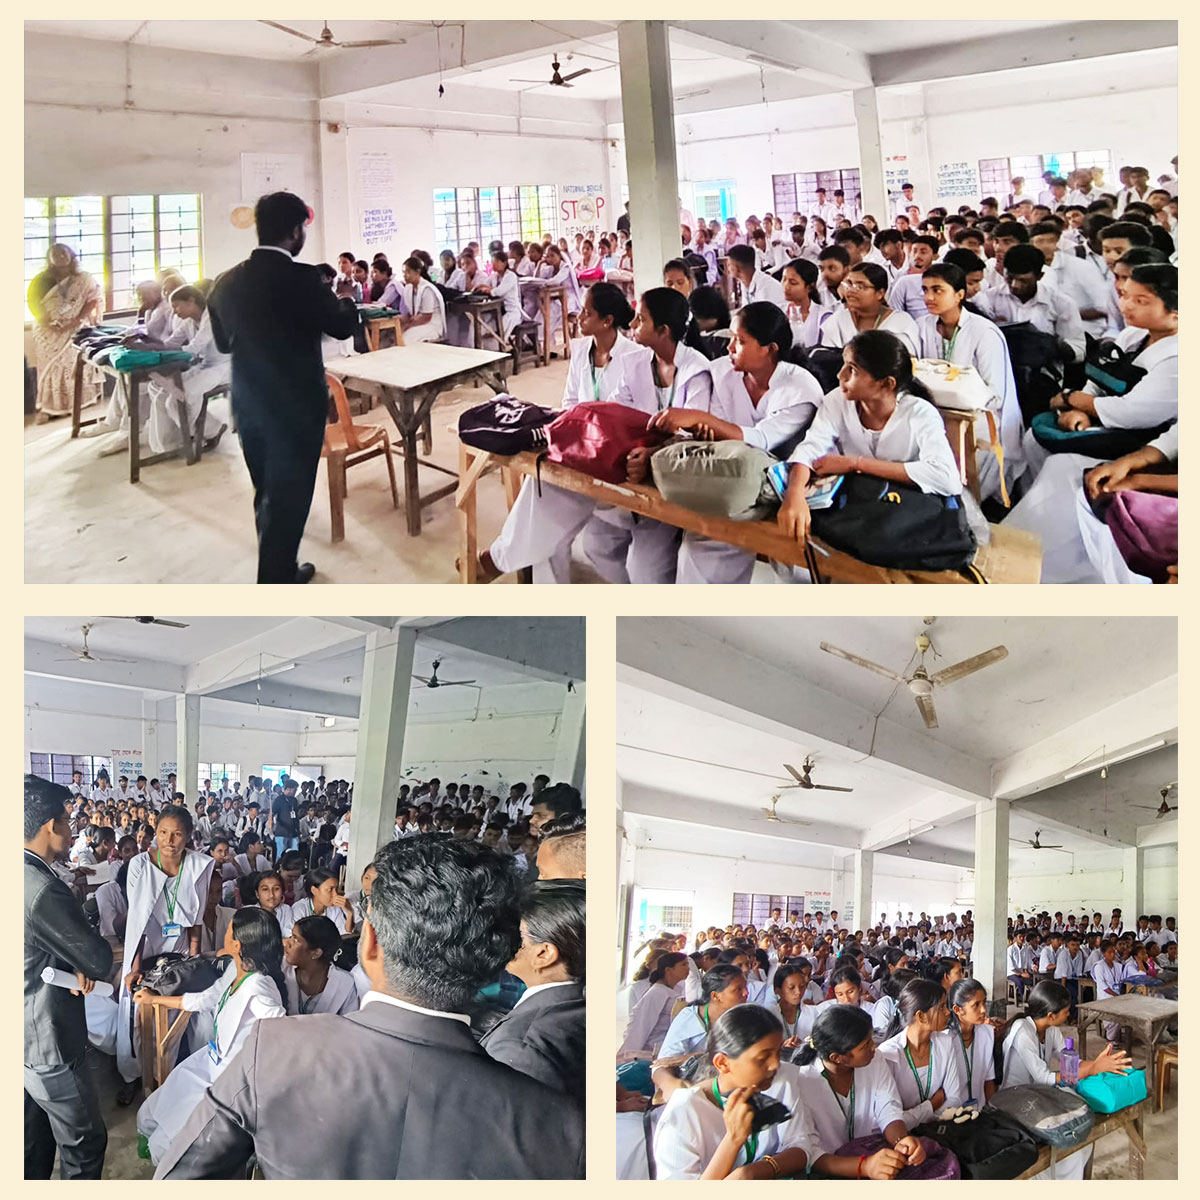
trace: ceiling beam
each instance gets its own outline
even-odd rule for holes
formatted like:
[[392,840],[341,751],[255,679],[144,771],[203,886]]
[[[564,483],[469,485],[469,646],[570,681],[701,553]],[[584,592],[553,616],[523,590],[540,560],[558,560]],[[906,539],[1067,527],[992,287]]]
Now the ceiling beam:
[[1131,845],[1129,841],[1088,828],[1064,819],[1062,815],[1049,814],[1026,803],[1017,802],[1010,807],[1012,815],[1022,817],[1034,824],[1036,828],[1044,831],[1048,829],[1106,847],[1123,848]]
[[439,626],[431,636],[431,640],[468,650],[475,656],[529,675],[533,679],[558,683],[586,679],[586,636],[584,619],[577,617],[507,617],[459,618]]
[[257,680],[206,693],[208,697],[275,709],[299,712],[316,715],[358,719],[361,705],[357,696],[326,692],[321,690],[288,685],[286,674],[262,681],[261,688]]
[[922,836],[934,830],[975,815],[976,807],[974,802],[963,803],[960,798],[947,796],[939,792],[933,792],[882,819],[864,831],[861,836],[861,849],[869,851],[881,851]]
[[769,20],[765,21],[676,21],[671,23],[673,34],[682,35],[683,40],[699,46],[712,48],[725,56],[752,62],[760,58],[764,60],[760,65],[796,73],[824,85],[826,91],[851,90],[872,85],[871,63],[867,55],[832,39],[813,34],[794,22]]
[[[925,843],[915,839],[912,846],[896,847],[891,852],[880,856],[911,864],[917,862],[933,862],[964,869],[975,870],[975,852]],[[885,870],[877,858],[875,868],[877,873]]]
[[130,662],[120,662],[102,657],[90,662],[77,660],[64,646],[35,639],[26,639],[24,645],[24,669],[27,674],[104,686],[127,688],[151,693],[178,692],[183,690],[185,668],[174,664],[137,659]]
[[942,45],[925,45],[920,48],[870,55],[868,67],[877,87],[930,81],[1088,59],[1178,45],[1178,23],[1166,20],[1081,21],[1031,30],[1021,30]]

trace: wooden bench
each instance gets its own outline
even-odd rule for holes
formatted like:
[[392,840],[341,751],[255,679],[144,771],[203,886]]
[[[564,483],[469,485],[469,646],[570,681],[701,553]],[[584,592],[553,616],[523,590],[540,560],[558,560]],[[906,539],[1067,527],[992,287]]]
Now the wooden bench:
[[[754,554],[789,565],[814,569],[814,582],[966,584],[970,580],[954,571],[907,571],[871,566],[810,538],[811,551],[784,533],[775,520],[748,522],[712,517],[666,502],[653,486],[607,483],[545,459],[540,465],[541,482],[739,547]],[[509,457],[494,456],[459,442],[459,483],[454,501],[459,512],[459,582],[477,583],[478,549],[476,487],[479,478],[492,464],[500,467],[509,509],[515,502],[523,476],[538,477],[538,453],[527,452]],[[1033,534],[991,525],[991,543],[978,549],[973,565],[989,583],[1038,583],[1041,563],[1040,542]]]
[[404,343],[400,314],[367,319],[364,323],[364,333],[370,352],[378,351],[381,347],[381,335],[384,330],[390,330],[394,337],[394,345],[403,347]]
[[170,1009],[152,1000],[136,1005],[140,1028],[140,1055],[142,1066],[144,1090],[147,1095],[163,1084],[171,1069],[173,1053],[189,1024],[192,1015],[189,1011]]

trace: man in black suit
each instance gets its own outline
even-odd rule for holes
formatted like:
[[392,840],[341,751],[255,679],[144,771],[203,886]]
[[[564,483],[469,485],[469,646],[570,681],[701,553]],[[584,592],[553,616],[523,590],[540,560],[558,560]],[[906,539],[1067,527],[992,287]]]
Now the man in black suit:
[[506,970],[527,985],[515,1007],[489,1030],[480,1043],[491,1057],[584,1104],[586,1088],[586,1010],[584,994],[586,967],[585,884],[574,879],[536,882],[528,891],[522,910],[521,949]]
[[316,571],[311,563],[297,564],[297,553],[311,504],[323,442],[329,403],[321,347],[322,334],[344,340],[361,326],[348,281],[339,282],[336,297],[313,266],[294,261],[305,243],[308,208],[300,198],[285,191],[260,197],[254,210],[259,244],[250,257],[219,277],[208,302],[214,340],[221,351],[232,355],[232,403],[244,456],[255,490],[254,502],[259,548],[257,583],[307,583]]
[[477,843],[429,835],[390,842],[380,849],[359,945],[359,961],[371,984],[358,1013],[276,1018],[255,1022],[242,1049],[209,1088],[157,1169],[156,1178],[241,1178],[252,1154],[268,1179],[571,1179],[584,1177],[584,1113],[570,1098],[490,1058],[474,1040],[466,1012],[479,988],[496,979],[521,948],[519,882],[510,859]]
[[[84,1066],[88,1042],[83,994],[112,971],[111,946],[89,925],[76,898],[49,865],[65,856],[73,835],[66,808],[71,793],[60,785],[28,773],[25,777],[24,839],[24,1061],[25,1179],[50,1179],[57,1146],[62,1179],[100,1179],[107,1145],[107,1132]],[[44,983],[42,973],[47,967],[77,975],[78,991]]]

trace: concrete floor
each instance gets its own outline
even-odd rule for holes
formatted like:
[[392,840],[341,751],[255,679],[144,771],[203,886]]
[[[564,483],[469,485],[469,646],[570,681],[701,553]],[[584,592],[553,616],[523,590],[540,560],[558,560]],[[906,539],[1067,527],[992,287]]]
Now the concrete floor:
[[[256,551],[250,483],[237,440],[227,434],[216,451],[191,468],[181,458],[144,469],[139,485],[129,485],[127,455],[97,458],[101,439],[69,439],[69,418],[38,426],[25,418],[25,580],[34,583],[246,583],[255,578]],[[373,460],[351,471],[345,511],[346,540],[331,544],[327,476],[322,464],[300,557],[317,565],[316,583],[455,583],[458,527],[452,495],[423,510],[423,532],[417,539],[407,536],[403,510],[392,508],[383,460]],[[449,430],[462,410],[491,397],[490,389],[461,389],[442,395],[433,411],[433,462],[457,470],[457,444]],[[527,368],[509,380],[510,391],[522,399],[550,407],[560,405],[567,363],[555,360],[547,367]],[[485,547],[499,532],[506,510],[500,478],[494,473],[479,482],[479,544]],[[449,480],[442,473],[422,469],[422,485],[429,489]],[[385,409],[377,408],[355,420],[391,425]],[[592,582],[596,577],[581,560],[572,581]],[[216,407],[221,420],[228,421],[228,401],[219,400]]]

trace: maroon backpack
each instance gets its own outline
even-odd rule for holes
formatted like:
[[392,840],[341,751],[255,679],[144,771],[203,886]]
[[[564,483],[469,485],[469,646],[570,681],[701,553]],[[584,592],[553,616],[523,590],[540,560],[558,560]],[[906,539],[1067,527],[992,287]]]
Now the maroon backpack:
[[609,483],[624,483],[627,478],[627,457],[632,448],[660,446],[669,437],[665,432],[648,428],[650,416],[641,410],[611,402],[583,402],[563,411],[547,428],[549,459]]

